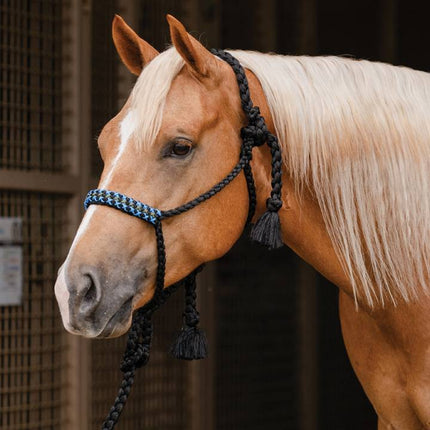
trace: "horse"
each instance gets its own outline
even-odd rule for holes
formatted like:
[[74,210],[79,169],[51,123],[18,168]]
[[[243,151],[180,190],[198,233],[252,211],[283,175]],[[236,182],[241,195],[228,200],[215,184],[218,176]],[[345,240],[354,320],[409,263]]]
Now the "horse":
[[[339,288],[339,304],[342,333],[351,364],[378,417],[378,429],[430,430],[430,302],[429,293],[430,245],[430,74],[403,67],[342,57],[285,56],[237,50],[231,52],[246,70],[252,101],[259,107],[270,132],[277,136],[282,150],[283,175],[282,204],[279,215],[283,243]],[[178,206],[209,189],[231,170],[239,156],[241,142],[240,131],[245,124],[234,74],[229,66],[192,37],[178,20],[168,14],[172,46],[161,53],[137,35],[118,15],[113,19],[113,42],[126,68],[139,77],[127,101],[118,114],[106,124],[97,141],[104,164],[99,187],[114,190],[162,209]],[[72,333],[90,337],[114,337],[125,333],[131,325],[132,312],[150,302],[155,290],[157,263],[156,245],[152,226],[110,208],[92,205],[87,210],[56,281],[55,291],[65,328]],[[202,264],[223,256],[241,236],[248,216],[248,192],[244,174],[239,174],[222,192],[187,212],[163,221],[166,254],[165,287],[176,283]],[[265,211],[265,200],[270,191],[271,153],[266,146],[255,147],[251,163],[257,196],[254,221]]]

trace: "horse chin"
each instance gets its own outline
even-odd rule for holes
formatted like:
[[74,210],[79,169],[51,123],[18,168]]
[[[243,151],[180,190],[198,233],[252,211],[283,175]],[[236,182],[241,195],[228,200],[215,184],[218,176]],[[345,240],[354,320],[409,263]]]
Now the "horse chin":
[[153,294],[153,289],[145,287],[141,293],[129,298],[111,317],[107,322],[102,330],[97,332],[89,330],[84,333],[80,330],[79,334],[87,337],[103,339],[106,338],[113,338],[118,337],[126,333],[130,328],[132,321],[133,311],[150,301]]
[[102,339],[119,337],[120,336],[127,332],[131,325],[132,317],[132,312],[131,299],[130,299],[122,305],[107,321],[103,326],[97,325],[92,321],[81,321],[79,327],[75,327],[71,321],[63,321],[64,327],[69,333],[82,336],[88,338],[95,338]]
[[131,325],[132,319],[132,298],[129,298],[104,324],[91,318],[90,319],[80,320],[78,324],[74,324],[74,319],[67,314],[62,312],[62,318],[64,327],[69,333],[82,336],[88,338],[95,338],[102,339],[119,337],[128,331]]
[[127,332],[131,325],[132,317],[132,300],[130,297],[120,308],[108,321],[100,333],[92,337],[101,338],[113,338],[118,337],[122,335]]

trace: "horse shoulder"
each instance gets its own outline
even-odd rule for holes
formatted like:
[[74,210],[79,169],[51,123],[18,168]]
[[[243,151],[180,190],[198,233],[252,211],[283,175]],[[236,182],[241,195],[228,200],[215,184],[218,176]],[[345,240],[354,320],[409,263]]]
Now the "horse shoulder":
[[374,314],[365,310],[356,309],[353,299],[345,293],[340,292],[339,308],[344,342],[353,368],[362,386],[378,415],[380,423],[384,423],[384,428],[404,430],[417,430],[430,429],[430,335],[430,325],[423,313],[425,306],[401,305],[385,315],[382,311]]

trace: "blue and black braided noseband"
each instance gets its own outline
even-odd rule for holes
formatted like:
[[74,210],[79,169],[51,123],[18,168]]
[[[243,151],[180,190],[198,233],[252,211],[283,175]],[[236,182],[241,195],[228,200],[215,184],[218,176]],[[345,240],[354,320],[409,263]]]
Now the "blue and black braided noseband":
[[217,194],[235,178],[243,169],[246,180],[249,197],[248,224],[253,217],[256,205],[256,192],[250,162],[252,158],[252,149],[265,143],[269,146],[272,157],[272,192],[266,203],[267,210],[254,226],[251,237],[255,240],[266,245],[270,248],[282,247],[278,212],[282,205],[281,195],[282,179],[282,162],[280,148],[276,137],[268,131],[264,119],[260,114],[259,108],[253,106],[250,96],[247,78],[241,64],[230,54],[221,50],[210,51],[225,61],[232,67],[238,83],[242,108],[248,122],[241,130],[242,143],[239,161],[226,176],[209,190],[192,200],[176,208],[163,211],[129,197],[118,192],[101,189],[93,189],[87,194],[84,205],[86,210],[91,204],[108,206],[152,224],[155,229],[158,263],[155,292],[151,301],[143,307],[136,311],[128,337],[126,349],[121,366],[123,377],[120,390],[110,411],[103,424],[102,430],[114,429],[130,392],[136,369],[148,363],[152,332],[151,318],[154,311],[181,285],[185,285],[186,307],[183,316],[183,326],[176,342],[171,351],[175,357],[188,360],[204,358],[207,354],[207,346],[204,334],[197,326],[200,316],[196,308],[196,288],[195,277],[201,266],[181,281],[164,289],[165,265],[166,258],[161,220],[186,212]]
[[84,204],[86,210],[91,204],[100,205],[104,205],[112,207],[122,211],[123,212],[148,222],[154,225],[156,224],[157,220],[160,220],[162,213],[161,211],[117,192],[100,189],[93,189],[87,195]]

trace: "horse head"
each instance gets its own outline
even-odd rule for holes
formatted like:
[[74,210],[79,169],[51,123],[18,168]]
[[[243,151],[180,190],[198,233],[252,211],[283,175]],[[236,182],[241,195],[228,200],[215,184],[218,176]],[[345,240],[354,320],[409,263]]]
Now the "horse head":
[[[132,73],[139,76],[130,97],[118,114],[106,124],[97,140],[104,165],[98,188],[113,190],[163,210],[179,206],[209,189],[227,174],[239,159],[241,141],[240,130],[244,122],[235,76],[230,67],[211,53],[187,32],[180,22],[168,15],[173,47],[160,54],[139,36],[118,16],[113,21],[113,40],[123,62]],[[92,205],[87,210],[57,279],[55,290],[65,327],[68,331],[90,337],[111,337],[121,335],[129,328],[133,311],[145,305],[154,295],[157,267],[157,250],[154,229],[149,224],[108,207]],[[217,258],[226,253],[240,236],[244,228],[248,212],[248,194],[245,177],[241,174],[222,192],[190,211],[163,221],[166,255],[165,287],[177,282],[203,263]],[[256,181],[257,188],[266,188],[261,194],[267,196],[269,162],[267,149],[258,148],[254,158],[263,159],[265,182]],[[257,216],[265,204],[257,201]],[[263,99],[260,103],[265,108]]]

